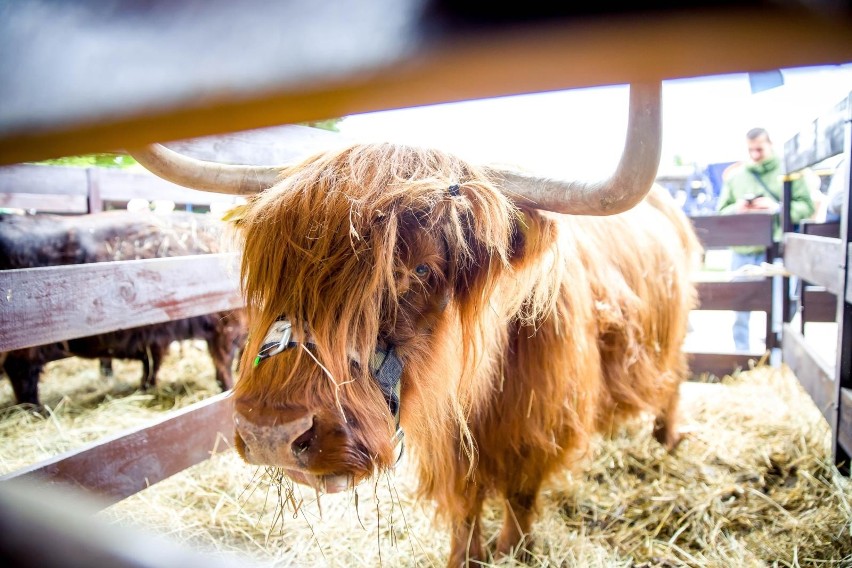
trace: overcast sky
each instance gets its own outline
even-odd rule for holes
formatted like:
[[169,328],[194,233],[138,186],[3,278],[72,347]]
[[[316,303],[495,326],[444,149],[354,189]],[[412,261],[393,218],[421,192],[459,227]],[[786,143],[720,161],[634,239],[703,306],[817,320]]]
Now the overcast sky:
[[[621,153],[627,121],[628,86],[622,85],[481,100],[349,116],[339,124],[342,134],[364,140],[385,140],[432,145],[456,152],[474,161],[511,163],[545,174],[590,179],[608,175]],[[688,163],[704,164],[739,160],[745,157],[745,132],[755,125],[767,128],[778,147],[817,117],[829,110],[852,91],[852,64],[781,70],[785,85],[752,94],[747,73],[663,82],[664,143],[661,170],[673,164],[676,156]]]

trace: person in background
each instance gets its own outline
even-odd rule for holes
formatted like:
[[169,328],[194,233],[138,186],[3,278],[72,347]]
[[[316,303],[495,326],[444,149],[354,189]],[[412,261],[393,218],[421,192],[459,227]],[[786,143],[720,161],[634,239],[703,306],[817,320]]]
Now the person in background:
[[839,221],[842,213],[842,208],[845,203],[849,175],[848,163],[844,157],[837,165],[828,187],[826,197],[826,221]]
[[[762,128],[753,128],[746,133],[748,160],[730,173],[724,181],[717,206],[718,214],[753,213],[771,214],[775,216],[773,236],[776,242],[781,239],[782,229],[780,220],[781,202],[783,194],[782,170],[780,160],[775,155],[772,142],[767,131]],[[792,224],[797,224],[813,215],[815,211],[809,188],[804,178],[792,180],[790,211]],[[764,247],[731,247],[731,271],[747,265],[759,265],[767,260]],[[749,334],[750,312],[736,312],[732,334],[737,351],[750,351]]]

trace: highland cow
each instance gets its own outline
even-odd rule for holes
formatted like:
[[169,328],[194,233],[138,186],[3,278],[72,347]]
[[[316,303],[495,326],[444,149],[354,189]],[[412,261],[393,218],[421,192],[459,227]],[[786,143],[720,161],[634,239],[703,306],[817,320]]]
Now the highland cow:
[[[0,270],[211,253],[219,252],[223,226],[220,221],[197,214],[177,211],[166,215],[124,211],[108,211],[89,215],[67,216],[45,214],[29,215],[0,215]],[[215,368],[216,381],[223,390],[233,387],[232,362],[247,336],[244,310],[226,311],[77,338],[56,343],[15,350],[2,354],[2,367],[11,382],[17,403],[27,403],[39,406],[38,383],[43,368],[49,362],[72,356],[101,359],[101,374],[110,373],[112,358],[140,360],[143,367],[141,385],[145,390],[155,385],[158,371],[171,343],[189,339],[205,339]]]
[[691,261],[701,250],[690,223],[665,190],[653,184],[660,151],[659,85],[631,90],[631,114],[625,151],[613,177],[599,185],[561,182],[475,165],[442,151],[391,144],[357,144],[320,154],[295,165],[267,169],[195,163],[156,145],[135,153],[139,160],[173,181],[224,192],[257,193],[232,217],[242,243],[242,284],[248,311],[250,335],[234,394],[237,450],[247,463],[276,466],[296,481],[326,492],[343,491],[395,466],[403,439],[416,465],[420,496],[433,500],[451,529],[450,566],[487,559],[479,521],[485,499],[498,494],[504,501],[504,522],[495,546],[498,554],[516,554],[533,543],[529,534],[542,484],[553,474],[576,463],[593,435],[646,412],[654,418],[654,435],[668,450],[676,447],[679,388],[688,371],[682,344],[697,296],[690,279]]

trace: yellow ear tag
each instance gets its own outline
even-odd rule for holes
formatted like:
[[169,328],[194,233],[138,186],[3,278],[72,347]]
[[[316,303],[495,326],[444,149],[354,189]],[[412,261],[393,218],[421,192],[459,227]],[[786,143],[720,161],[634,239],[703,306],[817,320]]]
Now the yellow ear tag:
[[238,204],[225,211],[221,218],[222,221],[233,222],[237,222],[241,220],[244,216],[247,209],[247,204]]

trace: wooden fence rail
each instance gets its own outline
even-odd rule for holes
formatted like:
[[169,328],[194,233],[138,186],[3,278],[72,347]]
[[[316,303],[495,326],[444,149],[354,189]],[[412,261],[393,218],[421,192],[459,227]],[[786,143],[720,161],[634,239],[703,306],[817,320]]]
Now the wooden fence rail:
[[[803,334],[805,325],[809,322],[835,322],[837,317],[837,297],[836,292],[830,292],[823,286],[809,282],[804,276],[798,286],[798,294],[799,331]],[[833,238],[839,241],[840,233],[840,221],[826,222],[816,222],[806,221],[801,223],[801,234]],[[788,314],[787,320],[789,320],[791,314]]]
[[143,172],[95,167],[86,168],[27,164],[0,167],[0,206],[47,213],[80,214],[102,211],[114,203],[123,209],[130,200],[139,198],[149,200],[169,200],[180,206],[190,205],[208,207],[214,203],[232,204],[238,202],[234,197],[184,188]]
[[[237,277],[237,253],[216,254],[0,271],[0,352],[113,330],[241,307]],[[104,503],[111,503],[198,462],[229,444],[233,433],[228,392],[196,404],[157,423],[132,430],[0,477],[0,481],[20,478],[83,488],[101,494]],[[772,310],[771,279],[760,277],[741,281],[717,280],[698,283],[702,309],[741,309],[767,312],[768,320]],[[726,217],[702,217],[692,219],[704,244],[709,248],[740,244],[771,244],[771,218],[767,216],[741,215]],[[698,353],[690,354],[693,373],[728,374],[738,367],[745,368],[751,355],[740,353]],[[198,431],[198,436],[182,435]]]
[[[726,272],[721,274],[706,274],[698,276],[699,310],[723,310],[764,312],[766,316],[766,350],[776,348],[777,341],[773,331],[774,309],[773,276],[745,276]],[[745,245],[765,247],[767,255],[767,262],[771,263],[775,256],[775,244],[772,237],[772,219],[771,215],[749,214],[697,216],[691,219],[697,234],[706,250],[726,249],[736,245]],[[762,353],[749,353],[708,350],[693,350],[690,354],[690,370],[695,375],[706,373],[721,377],[738,369],[747,369],[750,360],[761,357]]]
[[[0,163],[9,164],[130,145],[423,104],[538,91],[841,62],[852,59],[849,17],[794,3],[781,5],[770,13],[760,9],[762,49],[746,49],[754,43],[756,5],[709,2],[692,9],[666,10],[654,2],[598,11],[568,5],[551,12],[540,5],[520,6],[517,11],[478,11],[469,3],[384,0],[343,3],[332,12],[316,4],[249,2],[176,3],[152,2],[148,9],[98,10],[93,3],[53,3],[48,18],[39,2],[10,2],[0,23],[0,43],[16,56],[14,64],[0,65]],[[90,516],[73,515],[73,506],[55,511],[43,506],[34,517],[25,515],[35,507],[14,500],[15,491],[0,491],[0,554],[35,566],[184,566],[199,563],[178,555],[163,560],[163,548],[125,537],[119,541],[132,558],[115,553],[115,540],[101,539]],[[163,13],[194,25],[163,27]],[[319,30],[323,30],[321,49],[305,49]],[[157,448],[148,443],[132,459],[144,459]],[[70,537],[54,530],[59,526],[85,529]],[[50,56],[58,38],[63,38],[61,58]],[[34,505],[51,503],[54,494],[47,493]],[[250,30],[246,33],[224,33],[220,30]],[[145,46],[145,57],[136,57],[140,46]]]
[[[791,231],[789,207],[784,207],[783,222],[786,229],[783,242],[783,258],[786,269],[803,281],[797,321],[792,310],[786,308],[782,337],[782,356],[824,415],[832,430],[832,450],[835,462],[849,475],[852,452],[852,278],[849,271],[852,266],[852,202],[850,169],[845,167],[844,189],[845,199],[839,224],[824,226],[806,224],[801,233]],[[852,160],[852,92],[826,113],[816,118],[811,125],[785,143],[785,166],[788,174],[794,174],[800,170],[842,153],[847,164]],[[804,336],[806,321],[835,321],[837,327],[835,361],[826,362]],[[815,287],[824,303],[826,296],[834,298],[834,318],[830,317],[830,308],[822,313],[808,314],[809,299],[806,294],[809,287]],[[790,203],[791,185],[788,177],[784,185],[784,203]]]
[[0,271],[0,352],[102,333],[233,309],[243,305],[238,290],[236,253],[220,253],[194,256],[145,259]]
[[[21,209],[34,212],[69,214],[93,213],[115,206],[122,208],[132,199],[173,201],[178,207],[189,209],[208,208],[215,203],[225,206],[241,202],[241,198],[235,196],[188,189],[152,175],[146,170],[91,167],[87,168],[30,164],[17,164],[0,167],[0,207]],[[340,134],[322,129],[296,125],[283,125],[277,127],[170,142],[168,147],[201,160],[216,160],[242,164],[267,165],[286,164],[315,152],[346,141]]]
[[0,482],[12,479],[32,480],[49,485],[68,486],[97,494],[101,505],[106,507],[205,460],[215,453],[230,449],[233,437],[232,403],[229,391],[211,397],[180,410],[168,413],[164,418],[140,428],[134,428],[89,444],[81,448],[64,453],[0,477]]

